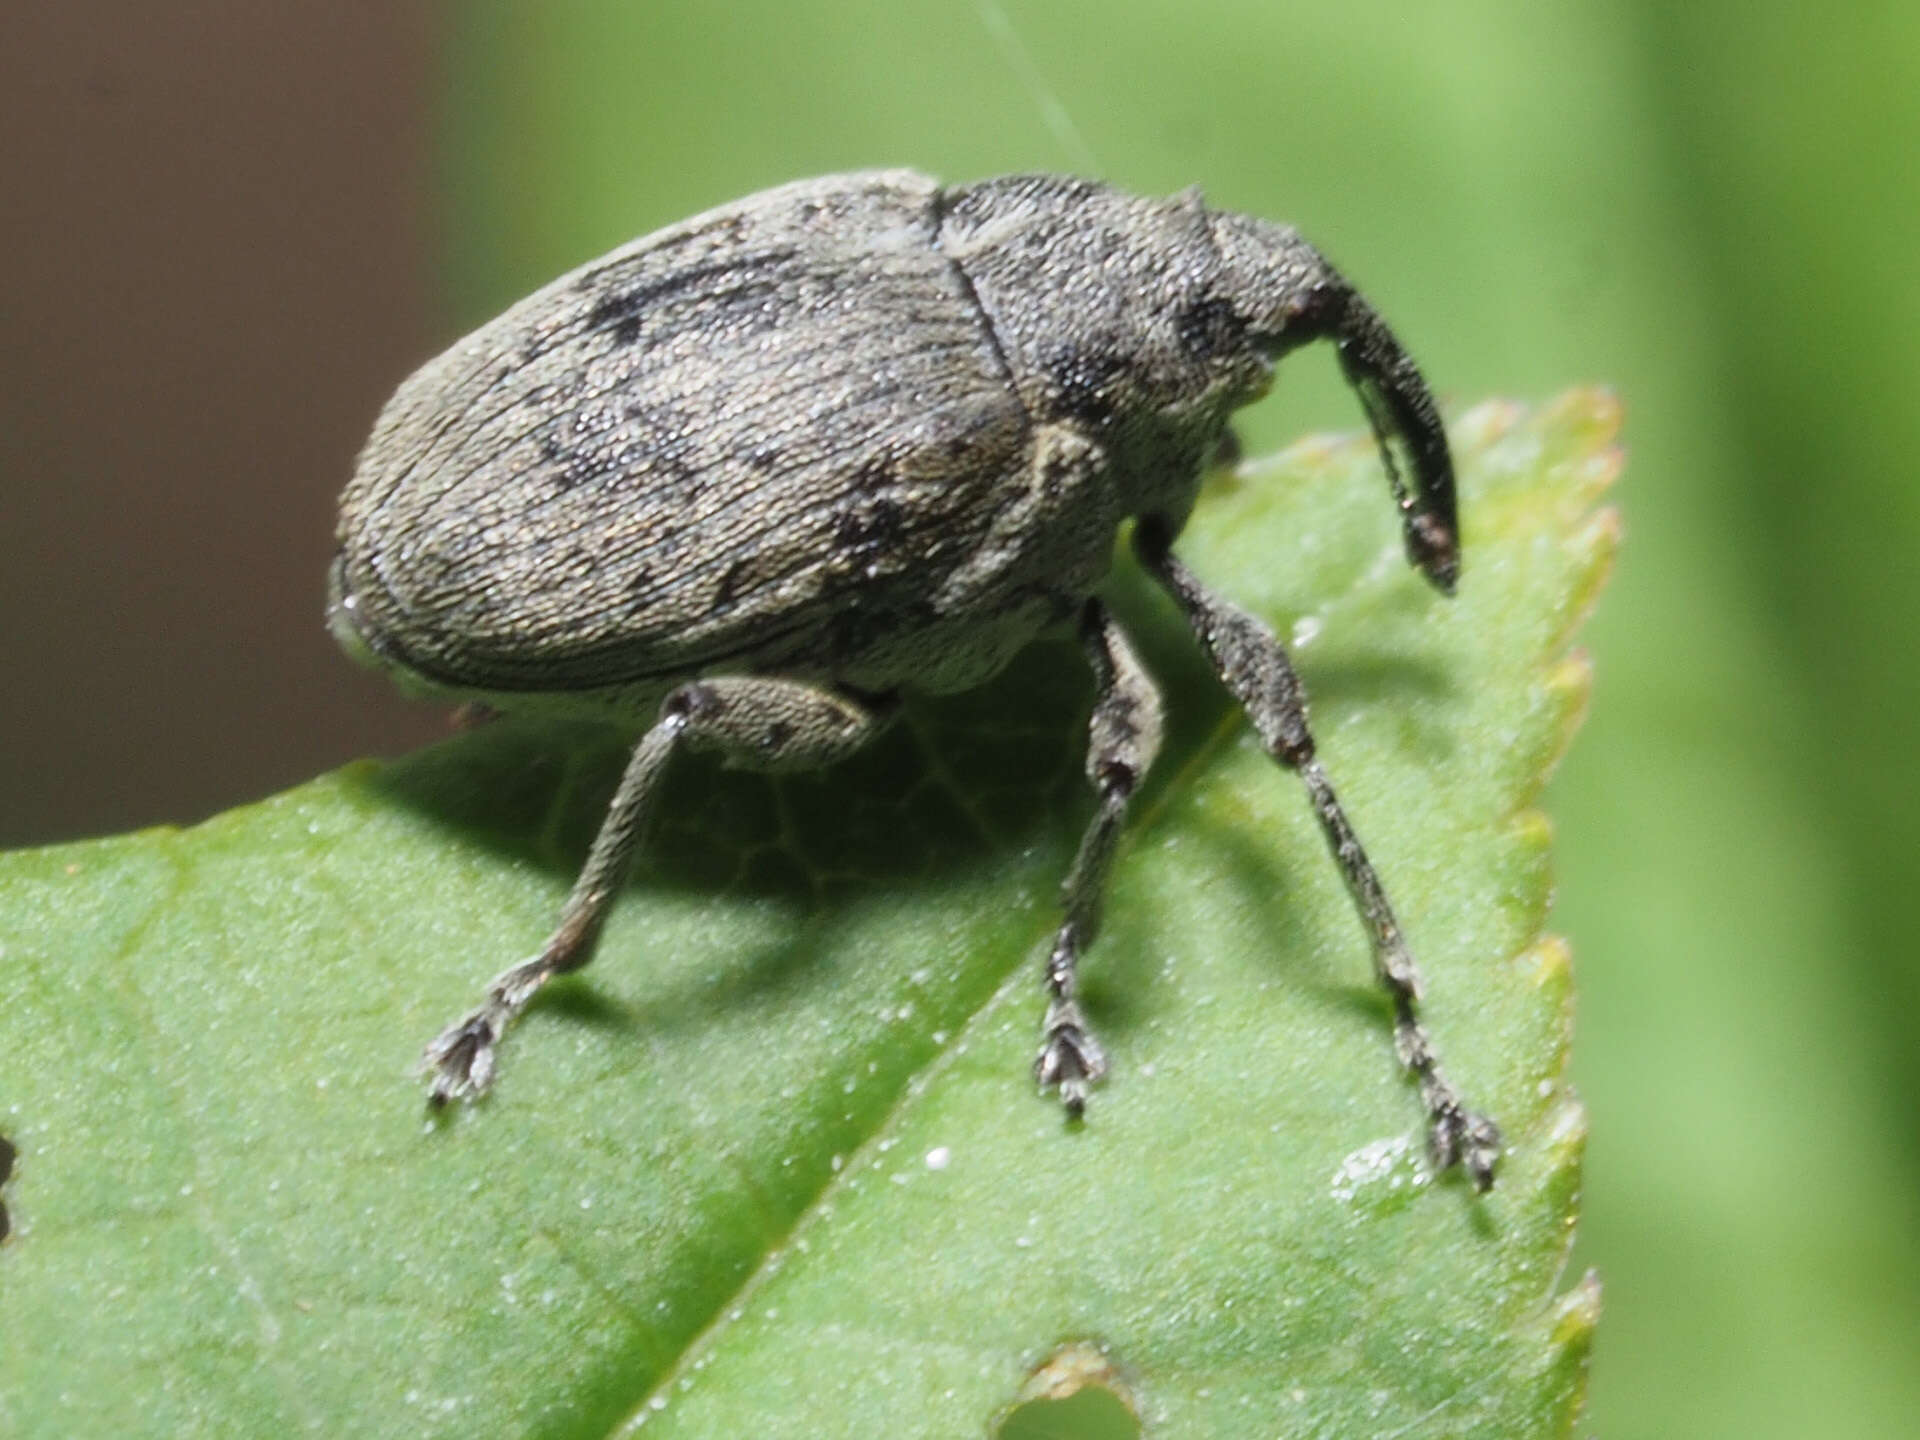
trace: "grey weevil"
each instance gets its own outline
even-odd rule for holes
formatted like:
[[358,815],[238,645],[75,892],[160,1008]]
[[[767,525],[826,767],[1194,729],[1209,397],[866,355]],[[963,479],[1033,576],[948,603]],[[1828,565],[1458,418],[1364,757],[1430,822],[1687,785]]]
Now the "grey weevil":
[[379,418],[341,501],[327,621],[352,656],[393,670],[406,689],[506,710],[591,710],[630,724],[650,715],[555,929],[536,955],[495,978],[482,1004],[426,1048],[433,1102],[485,1092],[504,1030],[548,979],[589,962],[670,759],[696,747],[761,770],[825,766],[870,741],[907,689],[944,694],[980,685],[1044,628],[1074,622],[1096,680],[1086,768],[1098,805],[1063,887],[1064,916],[1044,964],[1046,1008],[1036,1075],[1077,1116],[1107,1063],[1076,1000],[1076,966],[1098,930],[1104,882],[1127,804],[1160,745],[1161,700],[1127,638],[1095,593],[1123,520],[1143,569],[1169,592],[1273,759],[1300,775],[1371,940],[1401,1060],[1421,1086],[1436,1160],[1490,1186],[1501,1138],[1450,1086],[1414,1009],[1420,981],[1385,893],[1315,756],[1302,688],[1281,643],[1262,622],[1211,593],[1171,550],[1233,411],[1267,391],[1275,360],[1311,340],[1330,339],[1375,431],[1413,566],[1449,594],[1459,571],[1452,465],[1442,422],[1421,373],[1376,313],[1295,229],[1206,207],[1197,191],[1149,200],[1081,179],[1027,174],[948,188],[909,170],[833,175],[767,190],[645,237],[561,277],[456,344],[404,381]]

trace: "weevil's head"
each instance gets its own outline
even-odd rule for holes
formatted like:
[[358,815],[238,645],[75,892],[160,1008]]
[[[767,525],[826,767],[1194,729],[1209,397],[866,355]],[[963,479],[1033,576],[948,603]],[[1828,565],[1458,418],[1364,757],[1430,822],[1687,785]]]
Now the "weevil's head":
[[[1291,228],[1239,214],[1216,212],[1210,217],[1221,264],[1220,283],[1247,325],[1250,340],[1273,360],[1310,341],[1324,338],[1335,342],[1344,375],[1359,396],[1378,443],[1402,522],[1408,559],[1440,590],[1451,595],[1459,575],[1460,551],[1453,468],[1445,432],[1437,407],[1419,369],[1379,316],[1322,255]],[[1404,457],[1408,484],[1395,451]]]

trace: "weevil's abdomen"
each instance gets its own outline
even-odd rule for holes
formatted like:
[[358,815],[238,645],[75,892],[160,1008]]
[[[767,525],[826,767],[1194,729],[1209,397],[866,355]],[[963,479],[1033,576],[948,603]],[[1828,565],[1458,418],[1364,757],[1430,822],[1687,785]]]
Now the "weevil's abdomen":
[[332,616],[349,647],[446,689],[575,693],[719,667],[831,673],[890,626],[907,625],[979,544],[997,509],[995,493],[1023,468],[1029,425],[990,330],[959,269],[938,249],[938,187],[906,171],[806,181],[723,208],[632,244],[555,282],[449,349],[405,382],[382,414],[341,503]]

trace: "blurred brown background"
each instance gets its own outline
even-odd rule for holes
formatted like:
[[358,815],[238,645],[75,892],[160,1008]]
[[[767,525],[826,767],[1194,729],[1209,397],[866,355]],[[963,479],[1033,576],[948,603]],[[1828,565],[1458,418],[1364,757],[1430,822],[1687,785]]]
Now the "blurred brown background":
[[419,4],[85,1],[0,7],[0,545],[0,636],[8,684],[0,709],[0,847],[193,820],[284,787],[358,754],[396,752],[442,729],[436,712],[403,706],[385,682],[343,663],[320,621],[334,500],[380,402],[427,350],[432,262],[429,99],[435,12]]

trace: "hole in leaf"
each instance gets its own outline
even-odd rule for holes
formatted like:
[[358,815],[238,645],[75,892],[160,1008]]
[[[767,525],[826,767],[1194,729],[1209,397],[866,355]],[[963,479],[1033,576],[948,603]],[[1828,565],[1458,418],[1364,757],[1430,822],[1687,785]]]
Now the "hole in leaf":
[[995,1440],[1140,1440],[1142,1430],[1130,1393],[1112,1364],[1098,1347],[1086,1342],[1072,1342],[1057,1349],[1030,1377],[1018,1401],[995,1429]]
[[1023,1403],[1010,1412],[997,1434],[997,1440],[1138,1440],[1142,1433],[1138,1419],[1115,1393],[1095,1385],[1063,1399],[1041,1399]]

